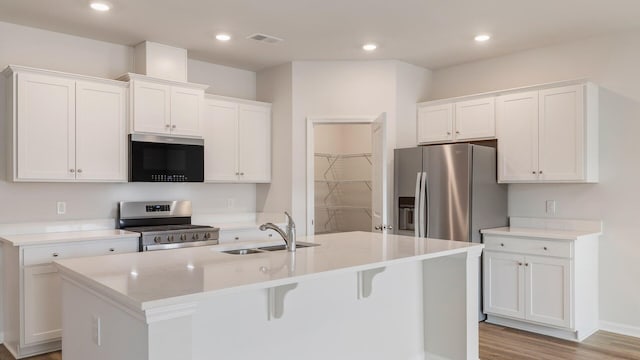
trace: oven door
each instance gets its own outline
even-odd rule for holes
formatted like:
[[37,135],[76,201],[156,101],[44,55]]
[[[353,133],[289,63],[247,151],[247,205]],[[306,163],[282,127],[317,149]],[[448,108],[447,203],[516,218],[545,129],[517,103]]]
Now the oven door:
[[149,135],[131,134],[129,144],[129,181],[134,182],[204,182],[204,141],[200,139],[192,139]]

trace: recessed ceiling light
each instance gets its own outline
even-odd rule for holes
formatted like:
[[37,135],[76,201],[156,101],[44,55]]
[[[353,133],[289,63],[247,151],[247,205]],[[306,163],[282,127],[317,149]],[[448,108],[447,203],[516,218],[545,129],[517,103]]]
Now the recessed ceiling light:
[[216,39],[220,41],[229,41],[231,38],[231,36],[227,34],[221,33],[216,35]]
[[377,49],[377,45],[372,43],[367,44],[363,45],[363,50],[371,52]]
[[103,12],[109,11],[111,8],[111,4],[107,2],[99,1],[95,1],[90,3],[90,7],[94,10],[98,11]]
[[491,36],[487,34],[482,34],[478,35],[474,38],[476,42],[485,42],[491,39]]

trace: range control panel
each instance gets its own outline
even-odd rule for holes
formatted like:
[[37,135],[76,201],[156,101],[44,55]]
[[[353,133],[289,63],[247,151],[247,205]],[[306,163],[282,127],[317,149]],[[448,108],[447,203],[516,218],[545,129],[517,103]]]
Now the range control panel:
[[146,210],[146,212],[169,212],[171,209],[171,205],[169,204],[165,204],[167,205],[147,205],[145,206]]

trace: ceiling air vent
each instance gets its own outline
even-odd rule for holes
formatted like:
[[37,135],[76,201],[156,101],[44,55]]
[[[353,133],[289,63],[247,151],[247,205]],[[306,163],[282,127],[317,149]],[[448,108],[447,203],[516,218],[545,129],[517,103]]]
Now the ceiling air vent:
[[247,37],[247,39],[249,39],[253,40],[270,44],[274,44],[279,43],[283,41],[283,39],[273,36],[259,33],[255,33]]

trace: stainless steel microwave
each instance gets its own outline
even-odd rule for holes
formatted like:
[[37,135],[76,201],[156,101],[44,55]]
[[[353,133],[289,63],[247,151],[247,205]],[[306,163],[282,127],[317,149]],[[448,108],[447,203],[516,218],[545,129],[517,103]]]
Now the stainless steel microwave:
[[204,140],[187,138],[136,134],[130,134],[129,139],[129,182],[204,182]]

